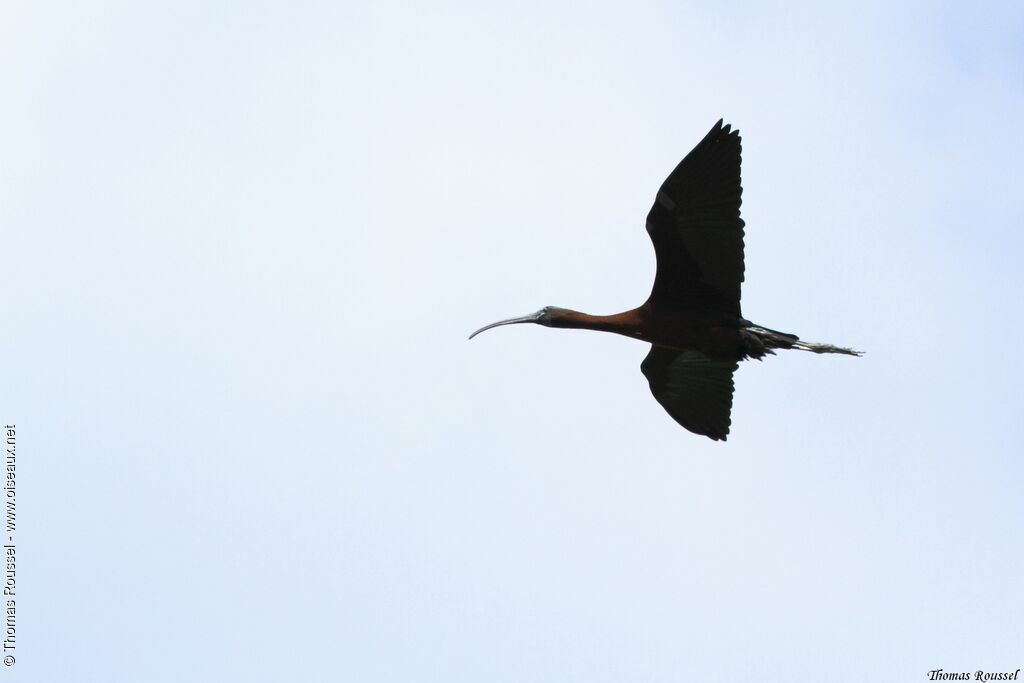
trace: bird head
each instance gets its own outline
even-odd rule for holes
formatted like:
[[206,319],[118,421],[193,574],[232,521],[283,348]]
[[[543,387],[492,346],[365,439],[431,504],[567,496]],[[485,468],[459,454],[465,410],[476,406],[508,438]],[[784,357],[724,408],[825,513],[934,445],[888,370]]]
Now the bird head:
[[555,307],[547,306],[534,313],[519,317],[498,321],[485,326],[479,329],[469,336],[469,340],[482,332],[495,327],[506,325],[524,323],[533,323],[548,326],[554,326],[559,314],[565,310]]

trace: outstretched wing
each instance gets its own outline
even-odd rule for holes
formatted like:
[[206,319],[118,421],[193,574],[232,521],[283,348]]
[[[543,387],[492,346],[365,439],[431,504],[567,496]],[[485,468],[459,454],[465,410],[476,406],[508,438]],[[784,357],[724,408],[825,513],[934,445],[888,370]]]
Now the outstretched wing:
[[652,304],[666,303],[689,310],[715,310],[740,315],[740,287],[744,277],[743,244],[743,221],[740,217],[741,193],[741,139],[738,131],[732,131],[719,120],[707,135],[680,163],[664,182],[648,215],[646,226],[655,248],[657,260],[657,272],[650,300]]
[[730,417],[734,385],[733,374],[739,364],[731,361],[715,361],[696,351],[681,351],[652,344],[651,350],[641,365],[641,370],[649,382],[652,394],[673,419],[689,431],[706,436],[714,440],[726,440],[731,421]]

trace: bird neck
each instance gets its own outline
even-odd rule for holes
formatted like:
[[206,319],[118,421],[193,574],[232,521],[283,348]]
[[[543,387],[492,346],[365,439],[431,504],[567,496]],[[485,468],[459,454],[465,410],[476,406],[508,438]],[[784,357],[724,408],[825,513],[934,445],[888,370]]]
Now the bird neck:
[[597,316],[569,309],[557,309],[550,318],[549,326],[559,328],[584,329],[630,335],[632,336],[639,324],[639,309],[635,309],[621,313],[607,316]]

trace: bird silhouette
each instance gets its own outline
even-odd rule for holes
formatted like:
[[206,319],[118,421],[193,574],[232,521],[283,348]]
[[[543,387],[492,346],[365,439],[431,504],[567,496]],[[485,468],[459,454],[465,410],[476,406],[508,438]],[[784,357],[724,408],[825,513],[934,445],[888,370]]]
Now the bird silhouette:
[[598,316],[550,306],[529,315],[495,322],[474,332],[469,339],[492,327],[529,322],[549,327],[586,329],[616,333],[650,343],[652,348],[640,366],[653,395],[672,418],[687,430],[717,440],[726,440],[730,427],[734,383],[733,376],[740,360],[762,358],[780,348],[860,356],[861,352],[828,344],[804,342],[795,335],[756,325],[742,316],[740,302],[744,270],[744,222],[740,217],[741,193],[741,136],[721,119],[681,162],[661,185],[645,223],[656,253],[657,269],[651,294],[642,306],[616,315]]

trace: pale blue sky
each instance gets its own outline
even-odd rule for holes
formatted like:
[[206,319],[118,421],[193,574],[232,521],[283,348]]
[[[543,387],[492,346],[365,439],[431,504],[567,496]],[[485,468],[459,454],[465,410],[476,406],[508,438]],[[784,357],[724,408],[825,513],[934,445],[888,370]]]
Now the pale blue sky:
[[[1021,390],[1024,65],[1024,11],[1019,3],[402,3],[0,2],[0,215],[4,288],[1,420],[19,424],[19,645],[10,681],[282,681],[921,681],[928,671],[1012,670],[1024,665],[1024,433]],[[647,347],[621,337],[520,326],[465,340],[478,325],[552,304],[605,314],[634,307],[648,294],[655,260],[642,224],[659,182],[720,116],[744,133],[745,316],[769,326],[868,351],[863,359],[791,353],[740,367],[730,441],[716,444],[679,429],[652,399],[638,367]]]

